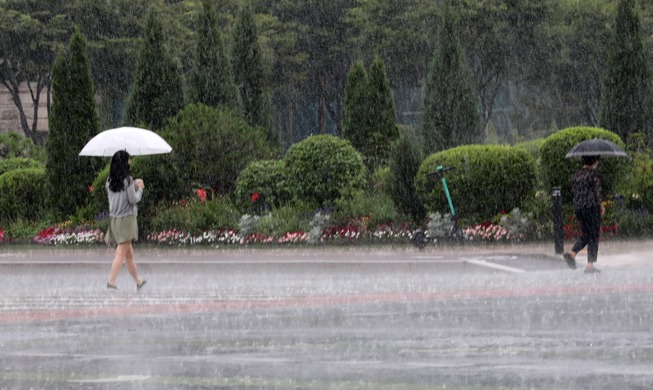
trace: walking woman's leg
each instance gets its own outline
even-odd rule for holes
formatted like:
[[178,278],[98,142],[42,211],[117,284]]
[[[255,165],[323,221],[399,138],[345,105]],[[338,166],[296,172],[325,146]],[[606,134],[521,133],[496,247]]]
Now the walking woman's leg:
[[129,272],[137,284],[141,284],[142,282],[143,281],[139,278],[136,265],[133,259],[133,247],[131,241],[128,246],[128,248],[126,252],[126,265]]
[[109,279],[109,283],[111,286],[115,286],[116,280],[120,271],[122,267],[123,262],[125,258],[127,249],[130,245],[130,243],[120,243],[118,245],[111,269],[111,274]]
[[591,220],[588,233],[589,237],[588,244],[588,268],[592,268],[594,263],[597,261],[598,252],[600,237],[600,232],[601,220],[600,211],[597,209],[591,217]]

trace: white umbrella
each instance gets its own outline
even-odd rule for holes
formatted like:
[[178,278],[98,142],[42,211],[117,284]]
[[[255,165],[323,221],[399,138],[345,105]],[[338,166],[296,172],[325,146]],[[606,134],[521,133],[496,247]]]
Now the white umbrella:
[[81,156],[99,156],[110,157],[120,150],[126,150],[131,156],[170,153],[172,150],[171,146],[161,137],[157,134],[149,130],[132,127],[121,127],[115,129],[105,130],[94,137],[87,143],[79,154]]

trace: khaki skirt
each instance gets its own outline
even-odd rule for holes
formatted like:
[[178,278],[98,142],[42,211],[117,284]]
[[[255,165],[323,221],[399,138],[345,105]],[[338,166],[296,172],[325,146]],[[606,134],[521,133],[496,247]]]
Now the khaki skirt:
[[137,219],[136,215],[132,215],[128,216],[115,218],[110,217],[110,221],[105,240],[108,244],[117,244],[134,241],[138,241],[138,232]]

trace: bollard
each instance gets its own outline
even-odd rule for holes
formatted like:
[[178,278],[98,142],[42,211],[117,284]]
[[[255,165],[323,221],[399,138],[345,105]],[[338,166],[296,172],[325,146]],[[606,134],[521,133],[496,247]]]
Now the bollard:
[[554,245],[556,254],[563,254],[564,250],[563,220],[562,209],[562,204],[561,191],[560,187],[554,187],[552,191],[552,195],[553,207],[552,206],[553,214],[554,236]]

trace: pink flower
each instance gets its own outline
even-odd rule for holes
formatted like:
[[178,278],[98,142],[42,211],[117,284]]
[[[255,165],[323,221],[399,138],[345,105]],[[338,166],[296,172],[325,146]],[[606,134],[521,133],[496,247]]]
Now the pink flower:
[[196,193],[202,202],[205,202],[207,197],[207,193],[206,190],[202,189],[198,189],[197,188]]

